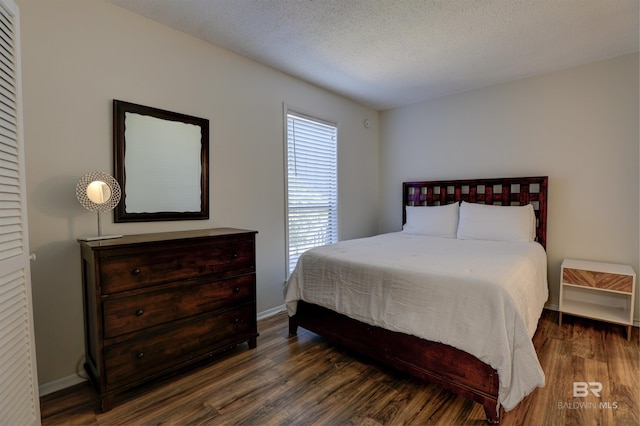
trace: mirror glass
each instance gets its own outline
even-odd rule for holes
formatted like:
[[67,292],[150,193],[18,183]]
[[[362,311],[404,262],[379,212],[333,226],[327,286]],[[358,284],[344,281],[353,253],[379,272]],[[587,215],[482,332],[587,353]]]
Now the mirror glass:
[[135,104],[114,100],[114,175],[122,188],[123,199],[114,212],[115,222],[202,219],[209,219],[208,187],[208,168],[209,124],[208,120]]
[[[127,172],[127,184],[125,202],[129,213],[142,213],[172,211],[196,212],[200,210],[200,181],[201,175],[200,152],[200,127],[191,124],[164,120],[149,116],[131,113],[125,113],[125,133],[126,143],[125,168]],[[180,141],[180,149],[174,149],[175,141]]]
[[108,202],[111,196],[111,189],[108,184],[102,181],[93,181],[86,187],[86,193],[89,200],[97,204],[103,204],[106,202]]

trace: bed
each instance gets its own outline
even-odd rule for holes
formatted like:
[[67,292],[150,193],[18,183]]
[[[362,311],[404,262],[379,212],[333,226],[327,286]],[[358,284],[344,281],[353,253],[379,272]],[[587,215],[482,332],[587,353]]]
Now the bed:
[[535,177],[407,182],[403,183],[403,231],[343,242],[310,250],[302,255],[284,290],[289,317],[289,335],[294,336],[300,326],[339,344],[449,390],[482,405],[489,423],[498,424],[502,410],[510,410],[537,387],[544,386],[544,376],[531,340],[547,297],[546,246],[547,176]]

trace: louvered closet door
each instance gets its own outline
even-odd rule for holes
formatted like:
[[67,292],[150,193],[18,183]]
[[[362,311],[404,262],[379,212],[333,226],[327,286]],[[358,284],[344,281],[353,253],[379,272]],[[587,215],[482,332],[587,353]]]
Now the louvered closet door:
[[21,92],[19,49],[19,17],[18,8],[12,0],[0,0],[0,425],[29,425],[40,424],[40,414],[37,381],[29,263],[24,162],[24,147],[22,131]]

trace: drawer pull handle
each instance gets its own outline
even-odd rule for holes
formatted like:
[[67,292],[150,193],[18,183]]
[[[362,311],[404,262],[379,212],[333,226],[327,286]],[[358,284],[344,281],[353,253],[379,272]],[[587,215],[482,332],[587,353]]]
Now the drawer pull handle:
[[234,259],[238,258],[238,253],[234,252],[232,256]]
[[139,275],[141,271],[139,270],[141,269],[137,268],[131,271],[132,275]]
[[136,316],[142,316],[144,312],[142,309],[139,309],[135,312]]
[[240,288],[238,287],[236,287],[233,289],[233,293],[238,293],[240,292]]
[[137,354],[136,357],[138,359],[142,359],[144,356],[144,352],[141,352]]
[[235,323],[239,323],[240,322],[239,318],[235,318],[234,321]]

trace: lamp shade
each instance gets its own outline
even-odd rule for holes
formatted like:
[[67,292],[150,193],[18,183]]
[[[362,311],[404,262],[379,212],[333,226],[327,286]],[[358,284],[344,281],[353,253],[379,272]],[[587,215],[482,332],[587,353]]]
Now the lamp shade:
[[121,196],[121,190],[119,184],[111,175],[101,172],[89,172],[80,179],[76,187],[76,196],[81,205],[90,211],[100,212],[112,210],[119,203]]

